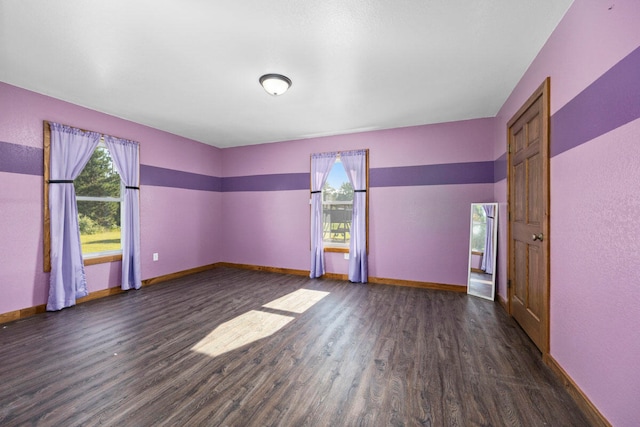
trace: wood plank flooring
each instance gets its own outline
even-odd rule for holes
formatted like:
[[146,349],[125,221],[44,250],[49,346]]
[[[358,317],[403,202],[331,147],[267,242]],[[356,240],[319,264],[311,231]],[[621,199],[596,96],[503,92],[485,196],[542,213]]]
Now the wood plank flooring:
[[[496,303],[459,293],[382,285],[365,285],[253,271],[221,268],[86,303],[55,313],[45,313],[0,326],[0,426],[501,426],[589,426],[588,422],[542,360],[534,345]],[[247,333],[260,331],[264,337],[235,348],[228,334],[229,324],[238,324],[238,343]],[[315,303],[295,302],[290,294],[300,289],[329,292]],[[220,333],[232,348],[214,357],[203,351]],[[261,313],[256,319],[268,319],[270,314],[292,318],[285,322],[255,321],[243,328],[240,321],[251,311]],[[311,306],[300,314],[287,308],[290,302],[297,308]]]

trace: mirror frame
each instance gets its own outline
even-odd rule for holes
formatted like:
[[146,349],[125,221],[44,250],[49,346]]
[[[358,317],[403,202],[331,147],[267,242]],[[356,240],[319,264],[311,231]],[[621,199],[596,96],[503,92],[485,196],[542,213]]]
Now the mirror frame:
[[[497,234],[498,226],[498,203],[494,202],[488,202],[486,203],[472,203],[470,210],[469,242],[468,276],[467,279],[467,294],[478,297],[494,301],[495,299],[496,275]],[[492,268],[492,275],[490,283],[491,285],[491,297],[488,296],[482,293],[475,293],[471,288],[472,261],[473,255],[472,251],[473,231],[473,214],[474,206],[494,205],[494,212],[492,234],[491,238],[493,245],[493,250],[491,262]]]

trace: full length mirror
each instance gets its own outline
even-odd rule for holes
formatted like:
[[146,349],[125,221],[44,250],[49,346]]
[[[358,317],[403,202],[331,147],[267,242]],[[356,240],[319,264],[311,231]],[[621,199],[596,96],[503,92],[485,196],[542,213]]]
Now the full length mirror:
[[473,203],[471,206],[470,225],[468,283],[467,291],[468,294],[491,300],[495,299],[496,266],[497,224],[497,219],[498,207],[497,203]]

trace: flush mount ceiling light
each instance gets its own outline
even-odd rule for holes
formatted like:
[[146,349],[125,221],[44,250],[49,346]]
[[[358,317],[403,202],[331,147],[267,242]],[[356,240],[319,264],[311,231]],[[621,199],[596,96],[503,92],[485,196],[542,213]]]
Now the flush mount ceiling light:
[[278,96],[282,94],[287,91],[292,84],[292,81],[287,77],[283,75],[277,74],[266,74],[260,77],[259,81],[267,93],[274,96]]

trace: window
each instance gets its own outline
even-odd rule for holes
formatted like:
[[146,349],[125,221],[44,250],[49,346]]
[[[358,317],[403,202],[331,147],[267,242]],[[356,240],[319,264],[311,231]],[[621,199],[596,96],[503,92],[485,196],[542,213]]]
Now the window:
[[[44,271],[51,272],[47,310],[54,311],[76,304],[76,299],[89,295],[84,269],[84,265],[121,261],[121,290],[138,289],[142,286],[140,266],[139,146],[137,142],[57,123],[44,121],[44,206],[43,223]],[[121,239],[121,223],[124,234]]]
[[353,207],[353,187],[348,178],[341,161],[338,158],[334,164],[322,191],[323,201],[323,241],[326,248],[348,248],[349,244]]
[[78,210],[78,218],[83,258],[91,258],[122,253],[121,238],[122,186],[120,176],[117,171],[107,148],[102,141],[94,151],[91,158],[80,174],[74,181]]
[[[81,232],[82,251],[85,265],[111,262],[122,260],[122,252],[120,228],[123,199],[123,191],[119,176],[114,166],[108,150],[102,140],[95,150],[91,158],[83,171],[74,181],[79,213],[79,225]],[[44,121],[44,151],[43,228],[43,266],[45,272],[51,272],[51,235],[50,226],[49,195],[51,130],[49,122]],[[117,220],[117,226],[96,217],[105,216],[96,214],[101,210],[105,211],[117,209],[118,214],[112,214]],[[93,189],[90,175],[82,176],[86,173],[91,174],[92,163],[97,163],[95,169],[103,169],[104,173]],[[92,206],[97,204],[98,208],[93,208],[95,212],[91,214]],[[117,181],[117,192],[112,188]],[[83,243],[88,238],[88,246]],[[78,187],[84,188],[78,193]]]
[[486,214],[483,208],[482,204],[474,204],[472,214],[472,251],[479,253],[484,253],[485,249],[485,245],[487,222]]
[[[310,170],[311,221],[310,246],[311,253],[310,278],[318,278],[325,274],[324,252],[343,252],[349,254],[344,258],[349,260],[348,281],[366,283],[368,279],[368,188],[369,175],[368,150],[360,149],[340,152],[315,153],[311,155]],[[345,176],[354,188],[346,184]]]

